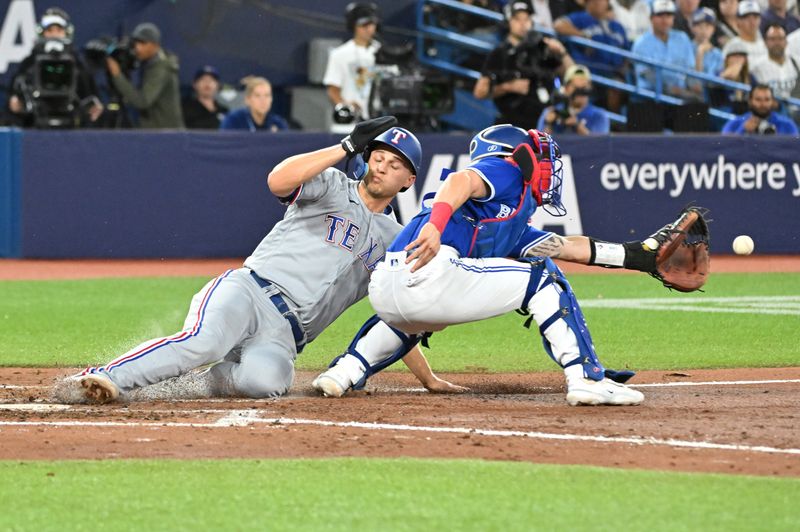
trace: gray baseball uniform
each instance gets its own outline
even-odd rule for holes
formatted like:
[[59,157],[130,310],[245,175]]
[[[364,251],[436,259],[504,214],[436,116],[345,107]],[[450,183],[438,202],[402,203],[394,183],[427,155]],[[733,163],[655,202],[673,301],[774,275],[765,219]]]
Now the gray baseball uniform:
[[305,344],[313,340],[346,309],[366,295],[371,272],[386,253],[386,248],[401,229],[391,212],[372,213],[358,195],[357,183],[335,168],[329,168],[300,187],[284,202],[289,205],[286,215],[266,236],[240,269],[231,270],[212,280],[194,296],[182,331],[172,336],[147,341],[102,367],[88,368],[82,374],[104,372],[123,392],[179,375],[203,365],[221,361],[209,370],[213,394],[264,397],[281,395],[287,391],[294,377],[294,360]]

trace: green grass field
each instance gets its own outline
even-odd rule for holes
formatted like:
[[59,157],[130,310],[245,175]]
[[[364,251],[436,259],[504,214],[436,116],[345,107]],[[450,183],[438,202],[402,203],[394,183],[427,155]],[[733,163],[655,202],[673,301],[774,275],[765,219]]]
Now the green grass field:
[[0,463],[0,499],[16,503],[0,514],[0,530],[118,529],[123,530],[446,530],[516,531],[585,530],[713,531],[798,530],[800,481],[793,479],[686,474],[520,463],[476,461],[336,459],[332,460],[192,461],[38,462]]
[[[508,462],[343,459],[339,460],[24,462],[0,461],[0,530],[160,529],[373,530],[796,530],[800,527],[800,480],[623,470]],[[581,301],[601,357],[609,367],[641,369],[681,369],[727,367],[800,366],[797,314],[770,314],[598,308],[594,304],[612,299],[661,298],[675,302],[689,297],[694,305],[720,309],[727,303],[703,302],[703,298],[800,296],[800,274],[718,274],[711,277],[704,294],[672,294],[645,276],[574,275],[570,279]],[[144,340],[178,331],[192,295],[208,280],[204,278],[76,280],[72,281],[0,281],[0,366],[78,366],[105,362]],[[455,327],[433,336],[428,356],[436,371],[558,371],[544,352],[537,332],[522,328],[523,317],[513,314],[492,320]],[[352,308],[297,359],[301,369],[320,369],[346,346],[362,321],[372,313],[367,303]],[[760,303],[761,308],[775,308],[771,302]]]

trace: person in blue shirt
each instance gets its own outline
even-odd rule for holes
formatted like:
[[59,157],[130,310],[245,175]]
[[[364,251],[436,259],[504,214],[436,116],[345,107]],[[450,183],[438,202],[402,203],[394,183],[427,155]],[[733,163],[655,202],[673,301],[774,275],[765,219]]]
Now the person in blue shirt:
[[249,76],[242,80],[245,90],[245,101],[246,107],[234,110],[227,114],[220,125],[220,130],[248,130],[252,132],[259,131],[269,131],[273,132],[288,129],[288,123],[283,117],[271,111],[273,99],[272,92],[272,87],[269,81],[263,77]]
[[[719,76],[723,68],[724,60],[721,49],[713,45],[712,39],[716,26],[716,16],[713,10],[707,7],[700,7],[691,18],[691,30],[693,37],[692,43],[695,51],[695,70],[714,76]],[[703,83],[695,78],[687,81],[691,89],[699,94],[704,94]]]
[[607,134],[610,130],[610,120],[604,109],[595,106],[589,101],[592,87],[590,70],[583,65],[572,65],[567,71],[564,77],[564,84],[560,97],[555,104],[546,108],[542,113],[538,121],[537,129],[550,134],[572,133],[580,135],[599,134]]
[[[553,27],[557,33],[561,35],[582,37],[603,44],[620,48],[626,50],[630,48],[630,42],[622,25],[613,18],[613,11],[610,11],[609,0],[585,0],[585,11],[573,12],[559,18],[554,22]],[[587,65],[596,74],[623,81],[625,77],[626,62],[622,56],[613,53],[582,46],[570,45],[568,49],[575,63]],[[623,102],[623,94],[615,89],[596,88],[596,96],[603,99],[607,108],[615,111],[619,110]]]
[[603,369],[573,290],[552,258],[586,264],[646,270],[648,262],[655,263],[655,252],[641,242],[618,244],[603,242],[584,236],[565,237],[531,227],[527,222],[539,206],[555,215],[567,214],[561,202],[562,161],[559,147],[550,135],[505,124],[488,127],[474,136],[470,143],[470,163],[464,171],[443,171],[442,183],[429,206],[425,206],[405,227],[388,248],[384,260],[375,267],[369,286],[369,300],[378,314],[366,322],[344,354],[333,361],[329,369],[316,378],[311,385],[325,396],[339,397],[352,388],[362,387],[368,377],[403,357],[432,332],[456,324],[482,320],[518,309],[537,323],[547,354],[564,369],[567,385],[567,402],[571,405],[635,405],[643,402],[643,394],[622,384],[633,374]]
[[[643,35],[636,40],[632,49],[634,53],[657,61],[692,70],[695,70],[695,54],[691,41],[685,32],[673,29],[676,8],[674,3],[670,0],[654,0],[651,6],[651,31]],[[692,97],[687,88],[686,75],[675,71],[661,69],[661,93],[682,97]],[[636,78],[638,87],[656,91],[656,69],[649,65],[638,62],[635,66]]]
[[722,134],[773,134],[798,135],[798,127],[791,119],[774,111],[776,103],[770,86],[762,84],[756,84],[750,91],[748,102],[750,111],[727,122],[722,130]]

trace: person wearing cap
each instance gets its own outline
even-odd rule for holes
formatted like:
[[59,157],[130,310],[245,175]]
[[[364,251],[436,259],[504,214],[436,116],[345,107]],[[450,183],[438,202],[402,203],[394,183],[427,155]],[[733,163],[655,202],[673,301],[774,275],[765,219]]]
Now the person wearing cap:
[[33,125],[34,116],[24,107],[25,96],[22,86],[33,84],[34,69],[38,56],[46,53],[44,47],[48,41],[56,40],[63,45],[66,54],[71,55],[75,63],[76,83],[74,97],[79,108],[85,112],[85,116],[79,117],[82,125],[92,122],[96,122],[102,113],[103,107],[98,97],[95,82],[88,69],[72,47],[74,27],[67,12],[57,7],[49,7],[43,14],[36,29],[38,38],[30,54],[22,60],[11,78],[10,91],[7,107],[13,118],[14,125],[26,127]]
[[759,60],[767,56],[768,52],[764,41],[759,31],[761,16],[761,10],[757,0],[740,0],[737,10],[737,15],[739,35],[729,40],[723,49],[723,54],[726,54],[728,47],[733,46],[743,45],[747,51],[749,64],[753,65]]
[[265,78],[257,76],[248,76],[240,81],[245,89],[245,107],[231,111],[225,116],[220,125],[220,130],[245,130],[253,132],[262,131],[274,132],[288,129],[288,123],[283,117],[271,111],[273,99],[271,83]]
[[774,23],[781,26],[785,29],[786,35],[800,29],[800,17],[793,12],[789,12],[787,0],[768,0],[768,5],[767,9],[763,10],[761,14],[760,31],[763,36],[766,36],[767,28]]
[[[755,79],[750,72],[750,67],[746,48],[742,42],[735,42],[725,48],[723,52],[724,59],[722,69],[719,76],[724,79],[749,85],[756,84]],[[747,108],[748,92],[740,89],[730,89],[719,86],[712,86],[707,89],[711,106],[728,110],[736,114],[744,112]]]
[[774,111],[776,103],[771,89],[768,85],[757,84],[752,87],[748,98],[749,112],[735,118],[726,123],[722,130],[722,134],[773,134],[798,135],[798,128],[792,120]]
[[375,59],[380,43],[375,40],[379,18],[377,8],[373,3],[352,3],[347,6],[345,14],[347,28],[352,38],[329,52],[328,61],[322,83],[327,87],[327,94],[332,106],[343,104],[351,108],[356,121],[368,117],[368,102],[373,83]]
[[141,87],[135,87],[122,71],[118,62],[112,57],[105,58],[113,86],[121,94],[124,104],[137,109],[139,118],[139,127],[145,129],[178,129],[184,127],[180,97],[180,88],[178,75],[179,67],[177,59],[174,55],[166,53],[161,44],[161,33],[157,26],[148,22],[137,25],[131,35],[134,53],[141,66]]
[[583,65],[571,65],[565,74],[560,98],[556,99],[557,103],[545,109],[539,119],[537,129],[542,130],[549,134],[573,133],[578,135],[601,134],[608,134],[610,130],[610,121],[606,111],[591,104],[590,100],[591,90],[591,75],[589,69]]
[[[492,99],[500,114],[496,119],[497,124],[510,124],[527,130],[534,126],[550,100],[552,92],[555,88],[555,76],[574,63],[559,40],[545,37],[531,29],[533,9],[528,1],[516,0],[506,5],[504,15],[508,28],[506,39],[491,51],[485,60],[480,77],[473,88],[473,95],[479,99]],[[531,63],[522,68],[521,63]],[[535,50],[535,54],[529,52]]]
[[768,52],[767,57],[753,64],[751,71],[758,83],[769,85],[772,89],[775,96],[782,98],[789,98],[796,89],[800,75],[800,59],[787,53],[787,46],[786,31],[781,24],[773,23],[768,26],[764,36]]
[[[659,62],[694,70],[695,66],[695,54],[690,40],[684,32],[673,29],[676,6],[671,0],[654,0],[651,9],[651,30],[636,41],[633,46],[632,51],[637,54]],[[680,72],[661,69],[661,91],[666,94],[682,97],[692,96],[687,89],[686,75]],[[643,63],[637,63],[635,67],[636,77],[638,87],[656,91],[656,73],[654,67]]]
[[213,66],[207,65],[197,69],[193,79],[193,95],[182,102],[182,109],[185,125],[188,129],[219,129],[220,123],[228,112],[228,108],[218,103],[216,99],[220,86],[220,77],[218,72]]
[[[723,60],[722,51],[712,43],[712,39],[716,26],[716,15],[712,9],[705,7],[698,8],[691,18],[691,29],[693,37],[693,43],[695,54],[695,70],[714,76],[718,76],[722,70]],[[690,86],[695,92],[703,93],[703,83],[696,79],[689,80],[689,81]]]

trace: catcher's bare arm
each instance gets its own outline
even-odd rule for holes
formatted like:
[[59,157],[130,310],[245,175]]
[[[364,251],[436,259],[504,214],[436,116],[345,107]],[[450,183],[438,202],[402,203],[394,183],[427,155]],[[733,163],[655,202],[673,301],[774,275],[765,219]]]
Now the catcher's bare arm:
[[697,290],[705,284],[709,270],[709,247],[710,237],[705,216],[706,210],[699,207],[686,207],[674,222],[665,226],[643,241],[635,241],[618,244],[583,236],[566,237],[554,235],[529,250],[526,256],[546,256],[573,262],[606,267],[632,269],[648,273],[662,282],[666,287],[686,292]]

